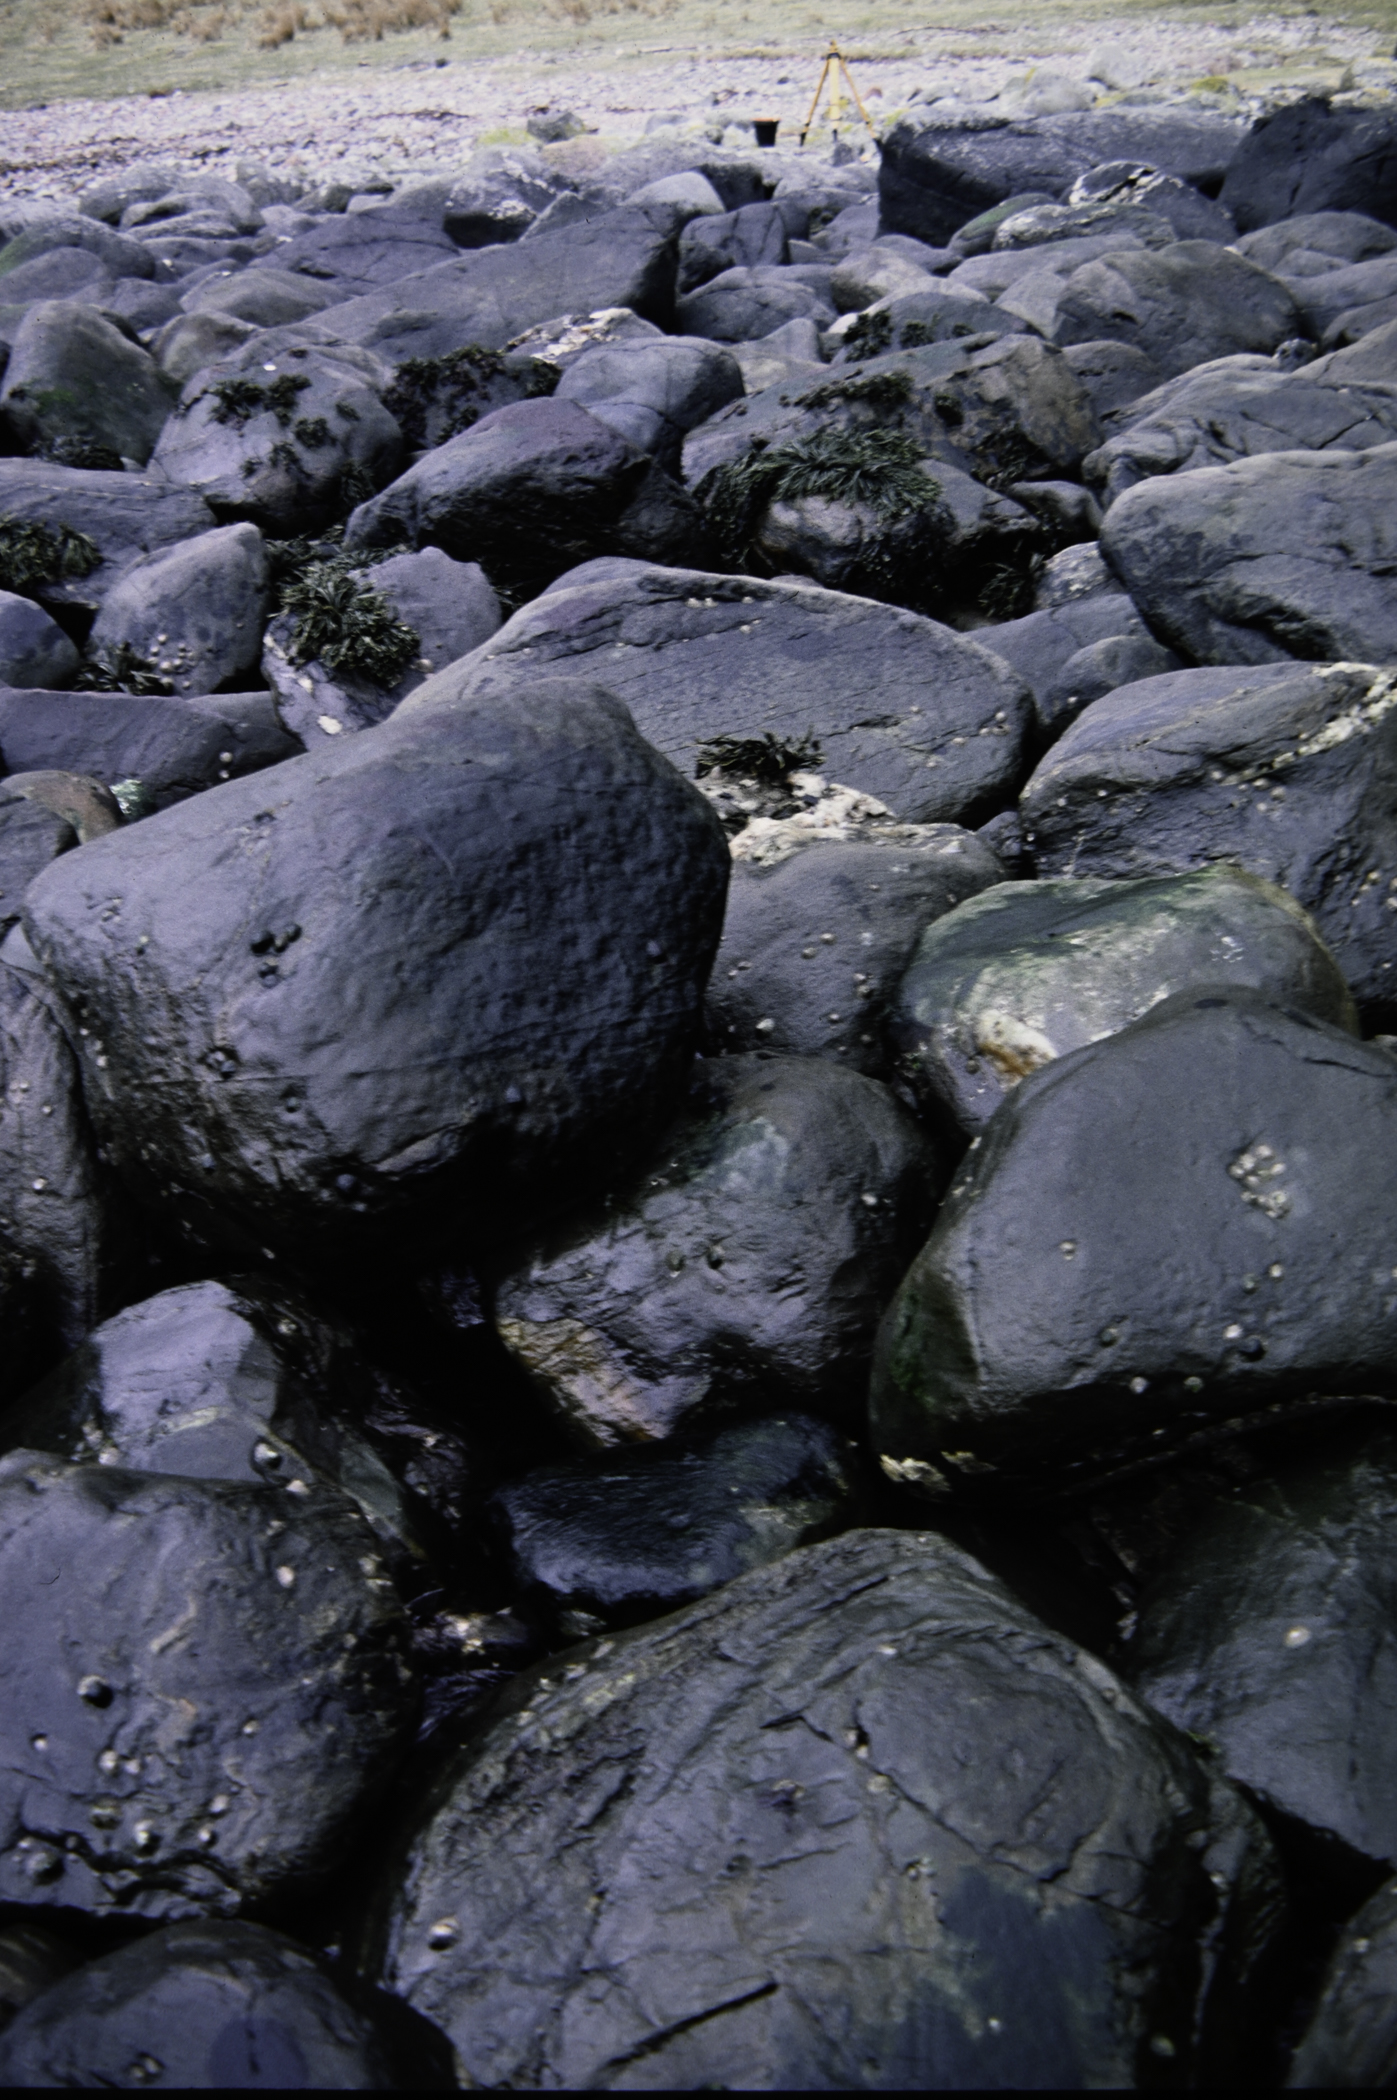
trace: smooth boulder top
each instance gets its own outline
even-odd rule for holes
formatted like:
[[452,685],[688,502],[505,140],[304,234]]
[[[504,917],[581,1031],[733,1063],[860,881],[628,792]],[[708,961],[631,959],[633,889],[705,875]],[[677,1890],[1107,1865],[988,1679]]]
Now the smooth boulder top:
[[814,586],[654,566],[616,575],[611,565],[602,577],[582,571],[521,610],[483,647],[422,685],[393,719],[445,709],[454,716],[563,671],[598,676],[627,704],[641,734],[691,778],[714,737],[817,739],[828,777],[877,797],[907,822],[962,821],[968,811],[1001,803],[1021,773],[1023,742],[1031,716],[1030,694],[1014,673],[974,642],[923,616]]
[[1226,2076],[1249,1970],[1272,1935],[1277,1873],[1256,1816],[1098,1662],[1036,1620],[969,1556],[936,1535],[877,1530],[807,1547],[653,1626],[576,1650],[519,1680],[498,1719],[445,1769],[406,1840],[365,1939],[368,1969],[450,2036],[462,2074],[480,2086],[929,2090],[1130,2085],[1160,2035],[1183,2077]]
[[1155,632],[1184,656],[1200,663],[1267,663],[1292,655],[1330,662],[1347,658],[1381,663],[1397,656],[1397,442],[1358,452],[1282,452],[1144,482],[1121,497],[1108,513],[1102,534],[1102,550]]
[[622,704],[607,691],[537,680],[462,714],[423,711],[327,744],[254,780],[233,783],[70,855],[77,879],[56,882],[57,867],[28,892],[29,935],[74,1016],[91,1113],[115,1162],[160,1201],[220,1232],[241,1217],[262,1246],[314,1229],[367,1230],[376,1219],[428,1218],[450,1188],[493,1236],[506,1196],[527,1213],[560,1198],[571,1176],[642,1137],[646,1119],[682,1080],[720,927],[728,864],[724,833],[703,798],[642,741]]
[[1397,1063],[1384,1051],[1253,992],[1220,985],[1179,993],[1121,1032],[1061,1057],[1022,1081],[976,1141],[883,1323],[869,1404],[874,1445],[894,1474],[945,1494],[957,1486],[989,1496],[1061,1489],[1168,1449],[1202,1423],[1236,1419],[1309,1394],[1384,1391],[1397,1372],[1397,1296],[1392,1293],[1387,1187],[1397,1166]]

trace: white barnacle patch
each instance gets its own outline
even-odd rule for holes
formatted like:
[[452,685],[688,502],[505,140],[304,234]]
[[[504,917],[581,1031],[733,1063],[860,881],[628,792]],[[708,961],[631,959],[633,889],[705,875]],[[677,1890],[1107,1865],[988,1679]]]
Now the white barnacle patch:
[[1005,1084],[1011,1086],[1057,1057],[1056,1048],[1044,1033],[1016,1016],[999,1010],[988,1009],[973,1018],[971,1028],[976,1051],[992,1064]]
[[1227,1173],[1238,1186],[1243,1202],[1275,1221],[1284,1218],[1292,1208],[1293,1198],[1291,1192],[1279,1184],[1286,1171],[1286,1163],[1278,1158],[1272,1145],[1258,1141],[1244,1148],[1227,1166]]

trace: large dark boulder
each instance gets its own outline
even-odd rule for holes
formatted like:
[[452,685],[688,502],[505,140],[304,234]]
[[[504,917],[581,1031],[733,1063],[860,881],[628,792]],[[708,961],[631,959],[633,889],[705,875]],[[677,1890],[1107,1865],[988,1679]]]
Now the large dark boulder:
[[1035,123],[1013,123],[988,111],[957,111],[952,121],[932,110],[900,119],[882,140],[879,179],[880,225],[884,231],[903,233],[939,246],[976,215],[1025,193],[1036,192],[1059,198],[1093,163],[1094,156]]
[[1348,988],[1308,915],[1281,890],[1224,864],[1196,874],[1137,881],[1070,879],[1002,883],[925,926],[891,1004],[889,1034],[904,1074],[928,1109],[944,1111],[967,1136],[976,1134],[1022,1079],[1055,1058],[1117,1032],[1171,993],[1211,983],[1243,984],[1356,1033],[1357,1017]]
[[1367,1858],[1397,1866],[1397,1782],[1389,1749],[1397,1713],[1397,1538],[1397,1436],[1367,1422],[1353,1428],[1334,1447],[1208,1503],[1146,1591],[1129,1651],[1129,1677],[1142,1698],[1207,1747],[1221,1770],[1269,1807]]
[[171,697],[110,692],[51,693],[45,689],[0,690],[0,751],[13,773],[56,770],[94,777],[105,786],[138,782],[144,806],[160,809],[229,780],[256,772],[292,756],[298,747],[280,723],[270,696],[263,691]]
[[1397,1915],[1397,1882],[1387,1882],[1348,1921],[1327,1969],[1314,2015],[1295,2053],[1286,2085],[1292,2089],[1390,2089],[1397,2081]]
[[1084,455],[1099,444],[1099,428],[1088,398],[1060,350],[1027,334],[1008,334],[992,340],[973,334],[840,367],[798,391],[785,380],[729,406],[689,436],[684,447],[684,477],[690,488],[700,489],[715,469],[743,460],[755,447],[806,441],[824,431],[885,429],[914,440],[927,457],[961,468],[1000,490],[1025,478],[1075,472]]
[[956,1481],[985,1493],[1060,1487],[1152,1454],[1206,1423],[1235,1423],[1274,1404],[1315,1394],[1383,1391],[1397,1374],[1397,1295],[1373,1281],[1391,1274],[1386,1188],[1397,1165],[1397,1064],[1382,1050],[1251,991],[1220,986],[1177,994],[1119,1033],[1069,1053],[1024,1079],[979,1136],[883,1324],[870,1401],[874,1444],[892,1469],[944,1492]]
[[57,298],[33,306],[15,333],[0,392],[0,429],[14,448],[32,454],[45,453],[75,467],[119,468],[126,458],[141,466],[148,460],[173,406],[171,393],[152,359],[108,321],[86,306]]
[[1397,830],[1394,826],[1397,726],[1391,676],[1368,665],[1277,665],[1175,672],[1120,689],[1089,706],[1044,759],[1020,798],[1025,833],[1041,874],[1113,877],[1168,875],[1227,861],[1281,885],[1310,912],[1359,1000],[1390,1002],[1397,959],[1397,915],[1386,902],[1397,895]]
[[1238,251],[1264,268],[1287,277],[1326,274],[1345,264],[1359,262],[1397,250],[1397,229],[1361,212],[1324,210],[1291,215],[1240,237],[1235,244]]
[[973,642],[922,616],[816,587],[652,566],[617,576],[609,566],[594,576],[586,568],[519,612],[481,650],[429,681],[403,705],[408,714],[441,700],[473,707],[493,696],[526,689],[541,673],[604,666],[608,684],[627,704],[642,734],[691,777],[714,739],[755,740],[768,735],[784,746],[816,745],[830,778],[875,796],[908,822],[963,821],[972,810],[999,807],[1022,774],[1031,703],[1020,679]]
[[708,992],[705,1027],[714,1048],[726,1053],[761,1049],[838,1059],[848,1068],[878,1078],[890,1077],[890,1061],[883,1037],[891,999],[923,928],[954,906],[1001,880],[1004,871],[990,848],[972,834],[948,825],[929,829],[921,838],[808,844],[768,865],[745,857],[734,861],[723,934]]
[[1083,264],[1066,282],[1052,322],[1051,338],[1060,345],[1114,339],[1140,348],[1166,376],[1181,373],[1206,360],[1242,353],[1272,353],[1284,341],[1303,332],[1299,307],[1288,285],[1215,241],[1177,241],[1159,251],[1137,247]]
[[847,1410],[863,1389],[877,1321],[929,1216],[942,1173],[926,1137],[889,1089],[825,1061],[755,1055],[703,1064],[684,1113],[661,1137],[635,1179],[517,1255],[495,1290],[495,1322],[506,1347],[578,1438],[592,1447],[662,1438],[711,1415],[774,1404]]
[[573,1652],[567,1670],[545,1665],[523,1680],[494,1724],[444,1769],[386,1887],[367,1953],[376,1974],[451,2037],[461,2074],[484,2086],[920,2090],[1131,2085],[1164,2056],[1175,2076],[1203,2081],[1232,2062],[1248,1978],[1274,1929],[1280,1900],[1270,1847],[1253,1813],[1093,1658],[1045,1628],[969,1556],[939,1537],[859,1530],[747,1574],[662,1624]]
[[700,512],[692,499],[641,450],[575,402],[541,398],[494,410],[457,438],[427,454],[388,488],[353,513],[345,537],[349,549],[408,543],[438,545],[457,560],[479,561],[493,579],[530,593],[581,561],[614,553],[665,562],[689,559],[703,551],[706,536]]
[[787,230],[780,207],[774,204],[754,203],[728,213],[702,215],[689,221],[680,236],[677,287],[680,294],[691,292],[729,269],[782,265],[788,261]]
[[555,399],[576,401],[611,429],[657,459],[667,471],[678,472],[684,436],[744,393],[742,371],[732,354],[709,340],[655,336],[599,346],[570,361],[556,389]]
[[1397,227],[1397,121],[1389,107],[1334,108],[1326,97],[1310,96],[1269,113],[1256,121],[1227,168],[1220,199],[1243,233],[1296,216],[1329,211],[1358,211]]
[[727,343],[756,341],[795,319],[809,319],[821,330],[832,324],[836,309],[829,291],[829,272],[820,265],[800,266],[764,266],[728,269],[676,300],[675,325],[688,334]]
[[80,666],[80,657],[71,640],[42,608],[26,597],[0,589],[0,685],[62,689],[72,684]]
[[94,256],[113,278],[125,276],[149,279],[154,273],[154,263],[141,243],[106,226],[86,214],[56,211],[33,222],[0,249],[0,293],[6,290],[5,281],[20,269],[45,255],[75,251]]
[[[976,630],[979,645],[990,649],[1027,682],[1032,689],[1038,735],[1044,743],[1063,730],[1073,710],[1067,706],[1063,677],[1083,652],[1107,641],[1148,641],[1148,631],[1130,599],[1118,589],[1035,610],[1017,619]],[[1152,665],[1142,676],[1176,665]]]
[[406,277],[418,275],[458,253],[457,243],[439,220],[386,205],[351,214],[332,213],[272,248],[265,258],[254,260],[250,271],[269,270],[303,276],[312,288],[332,293],[335,304],[376,293]]
[[1134,402],[1105,444],[1083,461],[1083,473],[1107,508],[1136,483],[1154,476],[1192,471],[1266,453],[1336,449],[1359,451],[1397,439],[1397,400],[1389,387],[1350,385],[1302,370],[1291,373],[1226,366],[1181,377]]
[[515,244],[481,249],[325,310],[323,321],[343,340],[373,348],[392,361],[444,355],[472,343],[499,349],[525,330],[558,315],[624,306],[663,327],[672,319],[679,215],[669,206],[638,206],[603,214]]
[[1392,578],[1397,510],[1397,442],[1362,451],[1282,452],[1144,482],[1114,503],[1103,528],[1102,548],[1156,634],[1186,657],[1202,663],[1268,663],[1287,657],[1384,662],[1397,656],[1397,589]]
[[681,1084],[720,927],[728,864],[723,831],[703,800],[640,738],[622,704],[601,688],[535,682],[528,692],[460,709],[442,705],[318,747],[265,778],[236,782],[70,855],[76,881],[57,864],[28,893],[29,931],[79,1027],[90,1111],[116,1164],[162,1202],[214,1226],[239,1216],[261,1246],[411,1216],[424,1228],[441,1200],[464,1204],[467,1232],[495,1237],[509,1213],[534,1214],[565,1195],[574,1178],[644,1139],[644,1126]]
[[388,1774],[415,1717],[416,1691],[404,1657],[406,1621],[363,1515],[338,1492],[311,1493],[290,1510],[284,1489],[194,1481],[16,1451],[0,1460],[0,1564],[7,1606],[0,1638],[6,1697],[0,1719],[0,1890],[7,1901],[151,1918],[230,1913],[322,1874],[338,1859],[353,1812]]
[[395,2083],[391,2052],[382,2035],[341,1997],[321,1960],[267,1927],[238,1920],[173,1924],[89,1962],[50,1988],[20,2015],[0,2041],[0,2079],[15,2088],[154,2085],[159,2089],[214,2090],[255,2087],[381,2090]]
[[791,1413],[727,1427],[699,1441],[676,1441],[609,1453],[601,1459],[539,1469],[497,1490],[487,1509],[507,1559],[511,1581],[528,1609],[558,1622],[562,1632],[585,1621],[629,1625],[683,1606],[746,1571],[827,1535],[849,1519],[855,1488],[854,1448],[834,1428],[812,1417]]
[[399,466],[403,448],[400,427],[354,360],[337,357],[333,349],[274,351],[266,340],[253,337],[243,349],[217,366],[201,368],[186,385],[153,456],[152,466],[177,484],[196,490],[221,518],[246,519],[284,535],[325,526],[384,483]]

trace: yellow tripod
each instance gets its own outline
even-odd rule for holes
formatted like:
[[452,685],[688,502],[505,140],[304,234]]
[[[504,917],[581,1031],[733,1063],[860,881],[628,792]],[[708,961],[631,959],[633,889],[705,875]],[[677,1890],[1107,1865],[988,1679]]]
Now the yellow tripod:
[[800,134],[800,146],[804,145],[814,120],[820,99],[828,79],[830,85],[829,116],[832,127],[837,128],[844,116],[844,101],[839,79],[840,73],[871,136],[877,136],[852,79],[848,65],[836,43],[832,40],[822,68],[810,109]]

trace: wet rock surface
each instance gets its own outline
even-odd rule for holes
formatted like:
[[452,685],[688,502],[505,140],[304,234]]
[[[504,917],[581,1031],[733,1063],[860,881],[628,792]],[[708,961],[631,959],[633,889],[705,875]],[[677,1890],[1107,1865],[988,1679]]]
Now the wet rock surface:
[[[326,129],[353,154],[384,82],[434,101],[428,157],[396,183],[397,141],[308,185],[298,148],[259,166],[218,140],[127,166],[106,140],[66,195],[35,126],[75,136],[82,105],[19,112],[0,216],[0,2075],[14,2085],[929,2089],[1368,2085],[1392,2078],[1389,1571],[1397,1349],[1391,1210],[1397,1065],[1391,500],[1397,437],[1393,62],[1338,25],[1333,86],[1302,22],[1285,86],[1253,92],[1250,60],[1193,24],[1188,85],[1154,86],[1113,38],[988,92],[989,60],[856,69],[873,128],[757,148],[742,93],[669,113],[619,151],[585,95],[515,114],[521,139],[452,158],[445,74],[371,64]],[[155,94],[118,112],[135,139],[199,116]]]
[[[1047,1632],[967,1556],[935,1536],[857,1532],[743,1577],[666,1625],[577,1652],[571,1679],[546,1667],[520,1686],[513,1707],[443,1777],[407,1844],[408,1894],[387,1905],[370,1938],[374,1972],[447,2031],[473,2080],[678,2087],[712,2076],[743,2085],[873,2088],[1037,2080],[1129,2082],[1148,2047],[1161,1994],[1179,2007],[1176,2048],[1190,2063],[1209,2054],[1212,1992],[1223,2002],[1267,1934],[1268,1846],[1252,1814],[1099,1666]],[[540,1917],[525,1898],[542,1863],[569,1896]],[[1190,1980],[1164,1981],[1188,1946]],[[563,1745],[574,1784],[554,1783]],[[658,1880],[667,1893],[660,1917],[647,1890]],[[1012,1713],[1016,1751],[996,1732]],[[966,1943],[980,1951],[967,1989]]]

